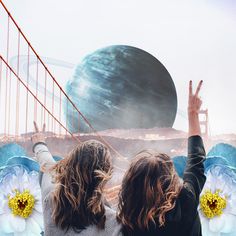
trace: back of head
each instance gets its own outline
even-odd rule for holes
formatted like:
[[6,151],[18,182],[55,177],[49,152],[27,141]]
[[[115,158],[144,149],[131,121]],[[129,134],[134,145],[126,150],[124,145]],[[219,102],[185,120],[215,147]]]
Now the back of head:
[[168,155],[157,153],[151,150],[141,152],[136,155],[124,177],[121,190],[119,196],[118,213],[117,217],[118,221],[122,223],[124,232],[131,232],[136,229],[143,230],[147,230],[152,225],[156,225],[157,227],[164,226],[165,222],[165,214],[175,206],[175,200],[179,193],[181,188],[180,180],[176,172],[172,161]]
[[53,194],[53,218],[56,225],[63,229],[73,228],[75,231],[79,231],[92,224],[97,225],[98,228],[104,228],[106,218],[105,215],[105,210],[102,196],[104,185],[111,176],[111,159],[109,149],[101,143],[95,140],[89,140],[78,145],[66,158],[61,161],[54,167],[55,173],[55,181],[57,186]]

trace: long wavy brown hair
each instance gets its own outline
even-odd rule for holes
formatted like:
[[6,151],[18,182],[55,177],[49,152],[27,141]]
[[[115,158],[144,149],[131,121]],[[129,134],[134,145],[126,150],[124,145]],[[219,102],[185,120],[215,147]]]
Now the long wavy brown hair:
[[89,140],[78,145],[66,158],[62,160],[53,167],[54,173],[54,180],[57,186],[52,195],[53,211],[52,216],[56,225],[63,229],[68,230],[71,228],[75,231],[79,232],[91,224],[95,225],[100,229],[104,228],[106,219],[103,198],[103,189],[106,182],[110,179],[112,170],[111,163],[111,157],[108,148],[101,143],[95,140]]
[[175,200],[179,194],[182,186],[182,184],[174,168],[173,162],[168,155],[156,152],[152,150],[145,150],[136,155],[124,177],[119,195],[118,211],[117,216],[118,221],[122,224],[123,234],[126,235],[132,235],[132,232],[137,229],[142,231],[148,230],[150,226],[161,227],[165,225],[165,216],[167,212],[174,208],[175,204]]

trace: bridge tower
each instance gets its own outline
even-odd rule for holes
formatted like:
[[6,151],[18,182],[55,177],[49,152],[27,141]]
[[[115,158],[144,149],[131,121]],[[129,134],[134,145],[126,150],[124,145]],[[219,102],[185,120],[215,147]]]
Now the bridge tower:
[[199,115],[200,113],[200,123],[202,132],[202,136],[207,140],[209,139],[209,124],[208,109],[202,109],[204,110],[200,110]]

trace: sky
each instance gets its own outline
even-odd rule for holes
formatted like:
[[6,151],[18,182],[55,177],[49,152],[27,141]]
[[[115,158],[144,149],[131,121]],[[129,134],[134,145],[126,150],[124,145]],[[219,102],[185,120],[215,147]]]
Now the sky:
[[[203,108],[209,109],[210,134],[236,133],[236,41],[236,1],[204,0],[174,0],[98,0],[70,0],[66,1],[58,0],[3,0],[4,3],[41,57],[63,61],[76,65],[89,53],[106,46],[120,44],[138,47],[152,54],[164,65],[171,75],[177,89],[178,103],[178,113],[173,127],[180,130],[187,130],[186,110],[187,104],[188,81],[192,79],[195,85],[200,80],[204,81],[201,95],[203,102]],[[60,83],[64,85],[73,73],[73,69],[63,68],[56,66],[48,65],[52,72]]]

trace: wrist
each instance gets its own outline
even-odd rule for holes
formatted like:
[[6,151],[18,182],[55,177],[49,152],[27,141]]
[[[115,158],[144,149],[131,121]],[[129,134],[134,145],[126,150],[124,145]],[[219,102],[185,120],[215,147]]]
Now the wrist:
[[188,115],[198,115],[199,114],[199,110],[194,110],[188,109]]
[[35,150],[36,146],[41,145],[39,144],[46,146],[48,145],[44,142],[40,141],[35,143],[34,142],[32,149],[33,153],[35,153]]

